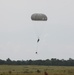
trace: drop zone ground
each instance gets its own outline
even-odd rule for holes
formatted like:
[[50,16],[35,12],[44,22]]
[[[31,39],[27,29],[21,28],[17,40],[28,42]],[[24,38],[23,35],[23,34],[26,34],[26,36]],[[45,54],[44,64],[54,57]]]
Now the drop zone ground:
[[0,75],[44,75],[45,70],[48,74],[49,75],[74,75],[74,66],[45,66],[31,65],[0,65]]

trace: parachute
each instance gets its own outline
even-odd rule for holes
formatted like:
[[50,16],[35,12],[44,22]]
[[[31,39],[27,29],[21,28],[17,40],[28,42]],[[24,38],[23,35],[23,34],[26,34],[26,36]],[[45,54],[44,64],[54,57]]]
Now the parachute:
[[[47,16],[45,14],[39,13],[35,13],[31,15],[31,20],[34,21],[47,21]],[[36,52],[34,53],[38,54],[37,50],[38,50],[38,44],[40,40],[40,38],[38,36],[37,43],[37,48]]]
[[39,13],[34,13],[33,15],[32,13],[31,19],[35,21],[47,21],[47,16],[45,14]]

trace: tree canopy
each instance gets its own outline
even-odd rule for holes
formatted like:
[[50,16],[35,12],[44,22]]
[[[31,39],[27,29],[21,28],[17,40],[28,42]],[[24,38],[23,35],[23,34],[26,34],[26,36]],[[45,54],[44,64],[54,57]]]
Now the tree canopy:
[[12,60],[9,58],[5,60],[0,59],[0,65],[39,65],[52,66],[74,66],[74,59],[70,58],[67,60],[61,59],[61,60],[54,58],[43,60],[30,60],[32,59],[28,60],[18,60],[14,61],[16,60]]

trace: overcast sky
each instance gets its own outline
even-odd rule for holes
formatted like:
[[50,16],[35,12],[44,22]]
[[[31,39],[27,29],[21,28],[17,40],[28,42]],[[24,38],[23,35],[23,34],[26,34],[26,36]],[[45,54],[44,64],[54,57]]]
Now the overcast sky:
[[[74,58],[74,0],[0,0],[0,59],[5,59],[9,58],[13,60],[19,60],[38,59],[49,59],[54,58],[63,59]],[[42,13],[47,15],[48,19],[47,21],[32,21],[31,19],[31,15],[34,13]],[[40,42],[38,44],[37,41],[38,37],[40,38]],[[38,53],[39,54],[35,54],[36,50]]]

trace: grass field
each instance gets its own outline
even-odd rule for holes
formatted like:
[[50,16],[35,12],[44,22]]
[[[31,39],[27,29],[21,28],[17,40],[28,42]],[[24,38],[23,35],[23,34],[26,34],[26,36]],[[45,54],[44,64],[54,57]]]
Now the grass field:
[[[22,65],[0,65],[0,75],[44,75],[44,72],[47,71],[48,73],[48,75],[74,75],[74,67],[68,66],[40,66],[32,65],[34,66],[26,65],[28,66],[24,65],[20,66]],[[39,69],[39,73],[38,71]]]

